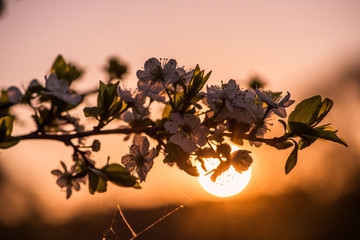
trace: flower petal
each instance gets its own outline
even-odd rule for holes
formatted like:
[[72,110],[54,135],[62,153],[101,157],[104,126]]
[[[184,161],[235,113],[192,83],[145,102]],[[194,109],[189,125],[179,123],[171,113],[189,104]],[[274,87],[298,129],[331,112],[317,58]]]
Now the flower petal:
[[268,102],[268,97],[264,94],[256,87],[255,90],[257,96],[258,96],[260,100],[264,102]]
[[172,113],[170,117],[173,122],[178,125],[180,125],[184,124],[184,121],[182,117],[179,113]]
[[67,180],[63,177],[59,177],[56,182],[57,185],[62,188],[66,186],[67,186]]
[[177,131],[178,133],[179,127],[179,126],[175,124],[175,123],[171,121],[166,121],[168,122],[165,122],[164,126],[167,131],[172,134],[176,133]]
[[273,111],[275,114],[282,118],[285,118],[287,115],[285,108],[278,107],[280,108],[274,108]]
[[145,71],[150,72],[154,71],[155,70],[159,67],[161,67],[161,64],[159,60],[155,58],[151,58],[149,59],[145,62],[144,67]]
[[196,126],[200,125],[200,121],[199,117],[195,116],[191,114],[185,114],[183,118],[184,120],[184,124],[190,124],[192,128],[196,127]]

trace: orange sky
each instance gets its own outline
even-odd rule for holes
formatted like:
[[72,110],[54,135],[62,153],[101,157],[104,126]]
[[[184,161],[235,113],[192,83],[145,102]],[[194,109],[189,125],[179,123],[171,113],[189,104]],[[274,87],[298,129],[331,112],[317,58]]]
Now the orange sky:
[[[52,61],[59,54],[83,67],[87,72],[77,89],[87,89],[97,85],[99,80],[104,78],[102,67],[109,56],[117,55],[129,64],[130,69],[125,84],[135,86],[135,73],[149,57],[164,57],[177,59],[179,64],[191,69],[198,63],[207,70],[213,70],[210,83],[216,83],[233,78],[242,83],[250,76],[258,74],[268,80],[268,87],[274,90],[291,91],[296,101],[306,93],[305,87],[314,86],[315,76],[321,76],[348,56],[360,53],[360,1],[338,1],[320,0],[308,2],[300,1],[267,1],[261,4],[254,1],[133,1],[126,0],[88,1],[68,1],[25,0],[21,1],[7,1],[6,12],[0,19],[0,72],[1,86],[5,88],[11,85],[25,86],[34,78],[44,81],[43,76],[48,73]],[[85,187],[80,193],[75,193],[69,202],[55,184],[55,178],[48,172],[59,166],[59,160],[70,162],[70,150],[58,143],[37,142],[22,143],[12,149],[1,152],[1,165],[18,183],[30,186],[40,197],[44,210],[51,209],[51,213],[68,215],[80,206],[96,206],[101,208],[117,201],[126,206],[144,206],[186,201],[190,198],[194,201],[205,199],[217,200],[203,191],[195,179],[174,168],[163,166],[159,158],[141,191],[110,187],[109,193],[90,196]],[[271,152],[276,159],[266,159],[269,153],[254,149],[253,179],[239,198],[259,194],[275,194],[286,186],[295,184],[305,178],[310,178],[313,173],[301,169],[289,176],[284,175],[283,168],[288,152],[283,153]],[[113,161],[119,161],[123,153],[127,151],[129,145],[122,143],[121,137],[105,138],[102,150],[96,157],[104,161],[109,153]],[[316,157],[318,151],[304,153],[301,158]],[[319,149],[326,149],[327,144],[320,144]],[[15,109],[22,113],[23,109]]]

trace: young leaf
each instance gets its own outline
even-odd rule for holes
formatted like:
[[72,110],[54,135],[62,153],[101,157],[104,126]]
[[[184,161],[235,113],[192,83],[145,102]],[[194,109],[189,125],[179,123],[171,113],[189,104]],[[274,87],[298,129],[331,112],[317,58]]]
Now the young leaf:
[[96,190],[97,192],[102,193],[107,191],[107,181],[103,179],[103,178],[99,176],[99,178],[97,179],[99,179]]
[[183,151],[181,147],[177,145],[170,142],[166,144],[165,151],[167,153],[166,157],[164,159],[164,163],[167,163],[171,165],[175,162],[179,168],[187,173],[192,176],[199,176],[199,174],[197,168],[192,165],[190,160],[189,159],[189,153]]
[[285,168],[285,172],[286,174],[290,173],[290,172],[295,166],[297,162],[298,146],[298,144],[294,141],[295,146],[291,153],[290,154],[286,162]]
[[316,122],[311,126],[315,126],[322,121],[322,120],[328,113],[331,109],[333,105],[333,101],[327,98],[326,97],[322,103],[321,107],[319,111],[318,116]]
[[293,147],[293,143],[291,141],[287,141],[279,143],[278,143],[273,146],[279,150],[283,150],[291,147],[292,145]]
[[163,120],[165,118],[169,118],[172,111],[172,109],[171,105],[165,105],[165,106],[162,116]]
[[[103,109],[104,107],[104,102],[105,92],[107,92],[107,87],[101,80],[99,83],[99,89],[97,105],[98,108]],[[107,94],[106,97],[107,99]]]
[[299,150],[301,150],[309,146],[317,140],[319,138],[311,136],[304,135],[302,136],[301,137],[301,138],[299,142]]
[[105,166],[100,170],[108,177],[108,178],[111,182],[119,186],[126,187],[130,187],[139,188],[138,182],[136,177],[132,176],[128,170],[122,166],[118,164],[110,164]]
[[56,73],[57,77],[60,79],[64,79],[68,81],[68,83],[70,83],[75,80],[81,76],[83,72],[76,67],[72,65],[65,62],[64,58],[60,55],[58,55],[58,56],[54,62],[51,69],[51,73]]
[[96,191],[99,180],[99,176],[94,173],[91,171],[88,172],[89,188],[89,192],[92,194],[94,194]]
[[318,114],[321,108],[322,104],[321,100],[321,96],[317,95],[310,98],[306,99],[302,101],[296,106],[294,111],[290,113],[288,120],[290,122],[298,122],[303,123],[307,125],[311,125],[316,122],[317,118],[318,118]]
[[334,142],[339,143],[347,147],[348,147],[344,139],[340,138],[336,135],[336,131],[334,131],[326,129],[318,128],[314,128],[314,131],[312,135],[313,136],[317,137],[321,139],[328,140]]
[[6,149],[11,147],[17,144],[22,139],[19,137],[10,137],[0,142],[0,149]]
[[97,119],[98,119],[98,116],[103,113],[103,111],[97,107],[85,107],[84,110],[83,110],[86,117],[93,117]]
[[[0,118],[0,124],[1,128],[0,133],[1,133],[0,137],[4,134],[6,136],[10,136],[12,132],[13,126],[14,117],[10,116],[5,116]],[[3,134],[2,132],[3,130]]]

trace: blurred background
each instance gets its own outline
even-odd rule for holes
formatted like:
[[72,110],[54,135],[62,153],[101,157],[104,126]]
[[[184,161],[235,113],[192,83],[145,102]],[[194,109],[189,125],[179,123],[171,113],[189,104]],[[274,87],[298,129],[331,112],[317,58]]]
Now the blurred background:
[[[132,235],[115,209],[120,205],[127,220],[137,233],[182,204],[182,208],[143,234],[140,239],[359,239],[360,207],[360,128],[358,123],[360,96],[360,2],[356,0],[337,1],[333,0],[296,1],[272,0],[261,3],[257,1],[178,1],[74,0],[0,0],[0,72],[1,86],[4,90],[11,86],[26,87],[34,77],[44,83],[44,75],[48,75],[52,63],[58,54],[85,70],[85,74],[75,85],[75,90],[84,91],[98,87],[98,81],[108,78],[103,69],[109,57],[115,56],[128,66],[128,71],[121,83],[130,88],[136,88],[136,72],[149,57],[175,58],[180,66],[190,69],[199,64],[202,69],[213,70],[208,84],[219,84],[221,80],[234,79],[245,88],[250,78],[257,77],[264,81],[268,90],[289,91],[296,102],[316,94],[335,100],[334,107],[324,121],[330,123],[348,143],[349,148],[326,142],[317,142],[311,148],[300,151],[298,164],[288,176],[284,172],[285,161],[291,150],[277,151],[265,146],[258,149],[250,148],[254,161],[250,183],[240,194],[229,198],[218,198],[207,193],[194,178],[177,169],[162,164],[162,159],[158,158],[141,191],[110,186],[107,193],[90,195],[85,185],[68,200],[55,183],[56,179],[49,171],[60,167],[59,160],[70,164],[72,151],[59,143],[40,141],[22,142],[14,147],[0,152],[0,239],[102,239],[128,239]],[[102,149],[92,157],[102,165],[109,154],[113,162],[120,162],[121,156],[128,151],[129,142],[124,142],[122,136],[101,137]],[[15,134],[26,133],[35,127],[30,123],[31,111],[21,106],[12,107],[12,113],[18,116]],[[268,136],[281,134],[281,127],[274,119],[274,129]],[[93,104],[91,99],[84,104]],[[112,225],[115,234],[109,230]],[[78,116],[83,117],[80,109]]]

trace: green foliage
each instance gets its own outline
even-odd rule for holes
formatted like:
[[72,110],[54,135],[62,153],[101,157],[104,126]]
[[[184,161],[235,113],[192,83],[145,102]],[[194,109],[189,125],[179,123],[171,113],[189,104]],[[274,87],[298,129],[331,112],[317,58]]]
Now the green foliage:
[[141,188],[138,182],[136,177],[132,176],[128,170],[119,164],[114,163],[104,166],[101,170],[108,178],[111,182],[119,186],[126,187],[131,187],[139,189]]
[[[173,110],[183,112],[187,111],[190,105],[194,105],[204,97],[198,94],[202,89],[205,84],[208,80],[211,74],[211,71],[204,76],[204,70],[201,70],[198,64],[195,69],[191,79],[188,85],[182,80],[184,79],[180,79],[178,84],[182,85],[183,91],[173,91]],[[168,107],[164,111],[163,115],[166,116],[170,115]]]
[[254,89],[257,88],[259,89],[264,87],[265,85],[265,84],[261,78],[257,76],[253,76],[255,77],[250,78],[249,83],[248,82],[249,87]]
[[290,148],[292,145],[293,147],[293,143],[290,141],[287,141],[283,142],[277,143],[273,145],[271,146],[273,146],[279,150],[282,150]]
[[65,62],[64,58],[60,55],[58,55],[58,56],[54,62],[51,69],[51,73],[56,73],[56,74],[59,79],[64,79],[69,82],[69,84],[73,82],[73,81],[77,79],[82,75],[83,71],[78,69],[77,67]]
[[316,127],[323,119],[328,113],[331,109],[333,105],[333,101],[327,98],[322,101],[321,97],[317,95],[310,98],[304,100],[298,104],[293,112],[289,115],[288,122],[288,126],[291,134],[302,137],[299,142],[300,150],[305,148],[309,146],[318,139],[332,141],[347,146],[344,140],[336,135],[336,131],[332,130],[329,126],[331,124],[328,124]]
[[126,103],[121,101],[119,98],[117,90],[119,82],[113,83],[115,84],[110,83],[106,85],[101,80],[100,83],[98,96],[97,105],[96,107],[85,107],[83,111],[86,117],[94,117],[99,121],[101,126],[104,126],[114,119],[119,117],[121,113],[123,113],[128,107]]
[[297,163],[298,148],[298,144],[294,141],[295,146],[291,153],[290,154],[286,162],[285,167],[285,172],[286,174],[290,173],[290,171],[294,168]]
[[89,191],[92,195],[93,194],[96,192],[105,192],[107,187],[107,182],[103,177],[99,175],[95,172],[93,171],[89,171],[88,173],[89,187]]
[[21,139],[22,138],[16,137],[11,137],[11,133],[12,133],[14,117],[10,116],[5,116],[0,118],[0,149],[4,149],[9,148],[17,144]]
[[183,151],[181,147],[177,145],[170,142],[168,142],[165,147],[165,149],[166,155],[163,162],[171,165],[175,163],[176,163],[179,168],[189,174],[189,175],[197,177],[199,174],[197,168],[191,164],[191,162],[189,159],[189,153]]
[[106,192],[107,188],[107,181],[109,181],[116,185],[123,187],[132,187],[137,189],[141,188],[139,183],[136,177],[132,176],[129,171],[122,166],[118,164],[108,164],[101,169],[89,168],[88,174],[89,186],[89,191],[92,195],[96,192],[103,193],[101,192]]
[[127,67],[126,65],[121,63],[118,58],[112,57],[114,58],[110,58],[108,62],[108,66],[104,68],[109,74],[111,79],[117,78],[118,79],[122,79],[123,75],[127,72]]

